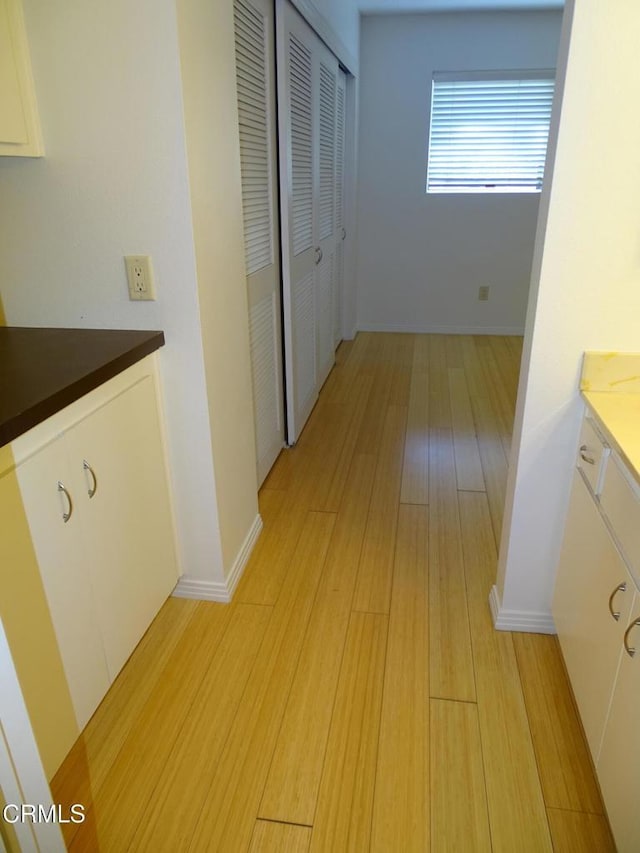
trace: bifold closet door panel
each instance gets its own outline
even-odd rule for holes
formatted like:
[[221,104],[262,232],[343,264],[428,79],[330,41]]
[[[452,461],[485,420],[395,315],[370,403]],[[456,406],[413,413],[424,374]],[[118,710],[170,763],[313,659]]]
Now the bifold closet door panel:
[[282,370],[282,351],[277,174],[274,8],[270,0],[234,0],[235,45],[244,232],[256,444],[256,453],[259,484],[263,482],[283,446],[284,440],[284,412]]
[[335,249],[334,284],[332,297],[333,305],[333,323],[334,349],[342,340],[342,334],[344,263],[344,242],[346,238],[345,215],[345,153],[346,131],[346,74],[339,68],[337,76],[336,105],[335,199]]
[[315,285],[317,313],[316,338],[318,369],[318,389],[322,386],[333,366],[335,354],[333,309],[335,286],[336,264],[336,110],[338,63],[332,53],[318,40],[315,51],[318,64],[318,91],[317,95],[318,139],[316,164],[318,189],[316,198],[317,214],[317,232],[316,241],[320,251],[320,259],[316,267],[316,280]]
[[322,385],[334,364],[336,313],[336,275],[338,268],[336,248],[337,220],[336,187],[337,148],[338,61],[293,7],[284,0],[278,4],[280,41],[278,59],[283,72],[280,78],[279,109],[281,152],[281,186],[283,225],[283,278],[288,426],[288,443],[296,441],[312,409]]
[[281,161],[281,190],[283,221],[283,261],[285,265],[283,280],[284,326],[287,393],[287,439],[290,444],[295,443],[317,399],[318,387],[316,340],[317,313],[315,292],[316,264],[319,258],[319,248],[314,244],[315,224],[315,205],[317,193],[315,162],[317,155],[317,82],[316,37],[296,11],[284,2],[279,8],[283,16],[279,57],[283,90],[279,96]]

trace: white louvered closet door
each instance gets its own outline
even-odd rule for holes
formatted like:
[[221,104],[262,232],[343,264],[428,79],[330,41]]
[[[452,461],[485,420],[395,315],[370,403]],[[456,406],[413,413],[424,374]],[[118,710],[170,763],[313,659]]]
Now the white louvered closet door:
[[336,117],[338,62],[296,10],[284,0],[278,2],[279,24],[279,66],[283,72],[279,78],[279,114],[281,149],[281,197],[285,200],[282,208],[284,332],[287,392],[287,440],[291,445],[297,440],[334,362],[334,279],[336,263],[336,213],[335,190],[336,148]]
[[279,94],[281,162],[281,170],[286,188],[286,203],[282,206],[283,222],[282,231],[284,272],[283,281],[284,334],[287,393],[287,441],[295,444],[317,398],[318,390],[317,378],[315,273],[314,218],[315,182],[314,167],[317,133],[315,98],[317,90],[317,69],[314,54],[314,36],[302,19],[287,3],[279,46],[279,67],[282,72],[284,95]]
[[333,308],[336,266],[336,200],[335,196],[336,170],[336,110],[338,62],[331,52],[318,42],[316,49],[319,64],[318,107],[318,140],[316,166],[317,229],[315,243],[319,250],[316,260],[316,300],[317,322],[316,339],[318,370],[318,386],[322,386],[333,366],[335,353]]
[[332,298],[333,304],[333,339],[335,348],[342,340],[342,314],[344,267],[344,242],[346,237],[345,218],[345,139],[346,117],[346,74],[339,68],[337,79],[336,114],[336,149],[335,182],[335,261]]
[[277,158],[276,135],[274,10],[271,0],[234,0],[235,40],[245,248],[250,329],[250,339],[256,444],[259,484],[263,482],[283,446],[284,440],[284,404],[283,400],[280,271],[278,246],[279,230],[277,195]]

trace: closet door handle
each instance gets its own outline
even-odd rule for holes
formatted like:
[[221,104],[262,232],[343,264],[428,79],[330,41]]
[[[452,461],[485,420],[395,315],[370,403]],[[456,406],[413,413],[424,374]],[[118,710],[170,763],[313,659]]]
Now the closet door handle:
[[630,657],[634,657],[636,651],[635,647],[629,647],[629,636],[631,632],[634,627],[640,626],[640,617],[631,623],[626,630],[624,636],[624,646],[625,650]]
[[91,485],[89,485],[87,489],[88,496],[91,500],[96,493],[97,489],[97,479],[94,471],[89,463],[85,460],[83,460],[83,470],[89,474],[91,478]]
[[58,492],[63,495],[67,502],[67,511],[63,511],[62,516],[64,524],[70,520],[73,510],[73,504],[69,493],[62,482],[58,480],[57,485]]
[[341,231],[341,238],[344,242],[347,233],[345,228],[343,227]]
[[320,247],[316,247],[315,252],[315,264],[317,265],[321,262],[323,255],[322,249]]
[[613,606],[613,602],[614,598],[618,592],[625,592],[627,588],[626,582],[623,582],[617,586],[610,595],[608,605],[610,613],[614,620],[618,621],[621,615],[620,611],[614,611]]

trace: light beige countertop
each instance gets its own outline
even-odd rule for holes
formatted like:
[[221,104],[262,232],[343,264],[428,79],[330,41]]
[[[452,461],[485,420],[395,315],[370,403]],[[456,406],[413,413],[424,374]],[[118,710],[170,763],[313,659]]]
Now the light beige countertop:
[[584,357],[583,368],[580,386],[584,400],[592,411],[612,446],[626,463],[640,485],[640,353],[609,353],[587,352]]

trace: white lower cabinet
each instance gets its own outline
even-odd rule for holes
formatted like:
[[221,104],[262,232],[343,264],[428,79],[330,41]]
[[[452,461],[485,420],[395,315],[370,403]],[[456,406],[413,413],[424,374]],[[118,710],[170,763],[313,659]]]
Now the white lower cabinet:
[[627,623],[634,592],[627,570],[580,472],[576,469],[554,597],[553,614],[563,655],[593,759],[597,762],[617,669],[624,629]]
[[83,728],[178,579],[171,512],[152,363],[150,358],[133,367],[57,416],[36,428],[25,440],[35,446],[17,466],[17,475],[33,543],[79,728]]
[[640,603],[636,602],[626,630],[626,647],[638,650],[633,656],[623,651],[597,769],[598,778],[618,849],[622,853],[640,850],[640,625],[635,625],[637,619],[640,623]]
[[70,471],[64,439],[59,436],[18,466],[17,474],[32,540],[79,728],[84,726],[110,685],[100,633],[95,616],[94,596],[75,505],[68,523],[63,522],[61,514],[67,510],[67,502],[63,493],[58,491],[58,480],[70,489]]
[[604,456],[601,476],[589,478],[590,484],[598,483],[602,493],[593,494],[580,470],[576,468],[553,602],[553,614],[565,663],[596,769],[606,809],[619,853],[637,853],[640,849],[640,595],[637,582],[640,559],[637,530],[631,520],[640,517],[640,489],[618,455]]

